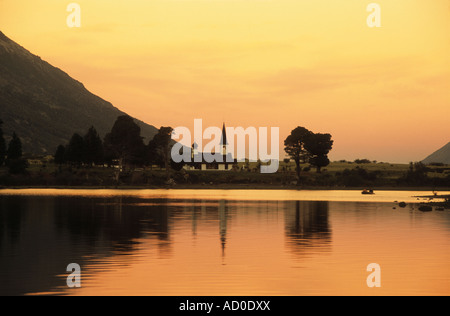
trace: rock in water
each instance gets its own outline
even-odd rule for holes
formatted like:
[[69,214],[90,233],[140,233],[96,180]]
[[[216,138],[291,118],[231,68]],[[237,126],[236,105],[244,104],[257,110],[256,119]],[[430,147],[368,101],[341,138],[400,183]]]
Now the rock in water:
[[423,205],[419,207],[419,210],[423,212],[430,212],[434,209],[430,206],[426,205]]

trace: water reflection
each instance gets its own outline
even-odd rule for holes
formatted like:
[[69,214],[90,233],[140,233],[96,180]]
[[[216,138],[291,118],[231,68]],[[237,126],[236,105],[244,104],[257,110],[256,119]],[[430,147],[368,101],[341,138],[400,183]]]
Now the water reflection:
[[[364,266],[375,256],[393,264],[413,261],[420,265],[411,267],[403,272],[410,275],[423,266],[435,268],[425,270],[449,279],[444,265],[450,258],[448,250],[450,216],[446,213],[421,214],[413,208],[393,211],[392,207],[379,203],[363,203],[312,201],[242,201],[222,199],[202,199],[126,196],[28,196],[0,195],[0,295],[47,294],[75,294],[65,286],[66,266],[73,262],[80,264],[83,270],[83,288],[81,293],[88,294],[217,295],[289,295],[310,294],[308,284],[313,284],[322,290],[317,294],[329,294],[326,290],[336,289],[341,290],[330,294],[343,294],[342,280],[334,280],[344,276],[348,292],[361,291]],[[422,287],[426,286],[429,279],[434,279],[434,275],[424,275]],[[120,275],[122,279],[114,283],[107,283]],[[398,271],[392,270],[392,274],[397,277]],[[327,255],[317,260],[319,254]],[[357,278],[352,281],[356,270]]]
[[218,214],[219,212],[219,218],[220,236],[222,251],[222,256],[225,256],[226,241],[227,235],[227,227],[228,213],[226,203],[223,199],[219,203]]
[[125,254],[132,251],[136,241],[143,236],[143,233],[150,233],[160,241],[168,241],[170,237],[168,219],[168,209],[164,201],[160,201],[160,205],[151,205],[144,207],[138,206],[139,199],[119,197],[111,199],[101,199],[71,198],[57,197],[55,200],[55,212],[54,214],[55,226],[58,232],[67,231],[70,235],[73,245],[86,240],[93,247],[101,240],[108,241],[113,250],[120,254]]
[[0,235],[0,248],[2,244],[3,238],[7,238],[12,244],[16,243],[19,237],[21,225],[25,214],[24,209],[24,204],[20,202],[19,197],[14,199],[10,199],[8,204],[0,201],[1,209],[5,211],[0,212],[0,226],[1,230]]
[[331,230],[329,222],[329,202],[325,201],[314,201],[310,202],[300,201],[291,202],[285,202],[287,203],[285,214],[286,235],[288,239],[287,244],[293,253],[297,255],[300,255],[306,252],[310,253],[311,249],[306,248],[315,248],[314,252],[324,252],[330,250],[331,238]]
[[[93,269],[105,263],[107,257],[132,255],[144,240],[154,239],[160,258],[170,258],[172,254],[171,228],[189,219],[193,238],[197,236],[198,227],[213,222],[216,226],[222,258],[226,258],[226,252],[229,222],[233,216],[245,216],[274,211],[273,202],[255,202],[247,203],[226,201],[147,199],[120,196],[114,197],[77,197],[1,196],[0,225],[0,272],[1,278],[0,295],[19,295],[31,293],[57,293],[63,290],[62,276],[66,273],[65,268],[69,263],[75,262],[83,266],[94,264]],[[289,248],[293,253],[301,253],[305,247],[323,247],[324,243],[330,242],[331,235],[328,223],[328,202],[287,202],[283,207],[286,225],[286,235],[290,239]],[[121,265],[127,265],[126,260],[122,260]]]
[[31,197],[3,196],[0,199],[0,228],[0,295],[18,295],[37,292],[50,292],[63,284],[59,276],[66,273],[65,268],[70,262],[76,262],[83,266],[91,261],[101,262],[101,258],[116,255],[130,255],[143,238],[156,239],[159,252],[166,257],[170,254],[169,212],[163,201],[158,201],[158,205],[142,207],[136,206],[138,199],[119,197],[110,199],[100,198]]

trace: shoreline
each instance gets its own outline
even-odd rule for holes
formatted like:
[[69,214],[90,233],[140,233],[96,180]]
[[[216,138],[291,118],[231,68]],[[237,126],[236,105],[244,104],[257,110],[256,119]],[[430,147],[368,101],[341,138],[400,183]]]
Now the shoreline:
[[[362,187],[328,187],[306,186],[296,186],[292,185],[288,186],[272,185],[262,185],[248,184],[236,185],[222,184],[208,185],[182,185],[146,186],[141,185],[97,186],[17,186],[8,187],[4,186],[0,186],[0,192],[3,190],[39,189],[58,190],[62,189],[67,190],[73,189],[74,190],[284,190],[307,191],[361,191],[368,188]],[[450,191],[450,187],[431,188],[427,187],[416,187],[418,186],[406,187],[405,186],[399,187],[385,186],[387,187],[377,186],[379,187],[369,187],[375,191],[420,191],[429,192]]]

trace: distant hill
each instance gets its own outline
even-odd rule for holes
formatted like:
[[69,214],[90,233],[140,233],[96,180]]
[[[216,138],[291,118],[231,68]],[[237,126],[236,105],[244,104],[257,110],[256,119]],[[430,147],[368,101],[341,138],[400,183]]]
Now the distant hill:
[[422,162],[426,164],[433,163],[439,163],[450,164],[450,141],[449,143],[426,158],[422,161]]
[[[8,38],[0,31],[0,118],[4,123],[3,128],[5,136],[10,136],[14,130],[22,140],[25,152],[40,154],[53,154],[59,144],[66,144],[74,132],[85,134],[92,124],[103,138],[110,131],[117,117],[125,114],[110,103],[91,93],[79,82],[73,79],[66,73],[42,60]],[[158,132],[156,128],[136,119],[141,128],[141,134],[146,138],[146,142]]]

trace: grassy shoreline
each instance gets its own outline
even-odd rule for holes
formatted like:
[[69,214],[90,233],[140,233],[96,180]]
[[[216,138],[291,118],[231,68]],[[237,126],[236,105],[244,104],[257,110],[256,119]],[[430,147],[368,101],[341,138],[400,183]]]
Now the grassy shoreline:
[[150,189],[208,190],[212,189],[227,190],[361,190],[365,189],[407,191],[450,191],[450,166],[428,167],[420,172],[410,169],[409,165],[380,163],[362,164],[334,162],[320,173],[313,171],[303,171],[298,185],[293,164],[284,164],[276,174],[262,174],[256,171],[177,171],[170,170],[170,182],[165,170],[157,168],[145,168],[123,171],[118,186],[114,168],[58,166],[51,163],[44,165],[30,165],[26,174],[11,175],[5,167],[0,168],[0,189],[119,189],[126,190],[135,189],[139,190]]

